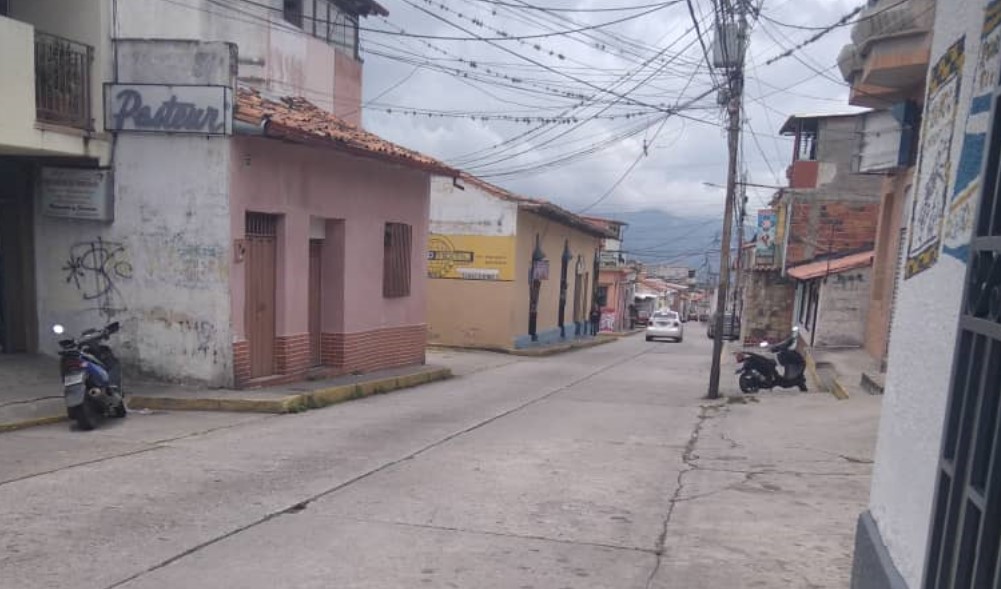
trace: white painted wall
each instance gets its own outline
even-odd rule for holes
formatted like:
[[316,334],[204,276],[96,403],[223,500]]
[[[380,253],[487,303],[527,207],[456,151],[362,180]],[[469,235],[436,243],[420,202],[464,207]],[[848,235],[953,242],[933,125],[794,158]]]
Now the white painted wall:
[[473,183],[461,181],[462,189],[454,185],[452,178],[435,176],[431,180],[430,233],[453,235],[509,236],[516,235],[518,207],[516,203],[505,201],[489,193]]
[[327,111],[335,111],[335,100],[339,107],[360,111],[360,104],[345,105],[341,99],[335,99],[335,48],[309,34],[312,24],[312,1],[304,2],[304,26],[302,30],[283,19],[282,0],[260,0],[255,3],[234,2],[232,8],[202,0],[185,0],[181,2],[166,2],[162,0],[118,0],[119,36],[125,38],[185,39],[230,42],[238,45],[240,61],[238,75],[241,83],[263,89],[280,96],[303,96]]
[[[54,321],[65,324],[72,333],[118,319],[124,328],[113,342],[128,371],[171,380],[188,380],[216,386],[230,385],[232,377],[229,276],[231,254],[229,225],[229,138],[221,137],[120,133],[115,153],[115,222],[108,224],[36,216],[36,267],[41,350],[53,353],[56,345],[48,329]],[[141,83],[151,81],[198,84],[232,84],[231,68],[232,48],[221,44],[206,47],[190,43],[154,43],[138,41],[121,45],[121,82]]]
[[[943,254],[934,266],[900,283],[891,339],[886,384],[869,507],[895,564],[910,587],[917,589],[921,582],[936,480],[936,473],[965,272],[965,263]],[[971,95],[971,81],[976,63],[984,0],[951,0],[947,10],[941,1],[936,15],[931,62],[935,63],[947,47],[966,34],[966,57],[951,154],[953,163],[957,161]],[[909,218],[912,205],[908,202],[906,210]]]
[[818,348],[862,347],[864,343],[865,323],[871,285],[871,266],[849,270],[827,277],[821,289],[817,322],[817,332],[813,345]]

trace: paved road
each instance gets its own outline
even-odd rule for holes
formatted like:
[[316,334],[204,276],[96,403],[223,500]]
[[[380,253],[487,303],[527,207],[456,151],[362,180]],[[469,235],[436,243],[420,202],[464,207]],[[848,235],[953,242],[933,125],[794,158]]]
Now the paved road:
[[[290,416],[160,413],[133,416],[86,434],[59,425],[0,435],[0,587],[142,588],[209,587],[468,588],[825,587],[845,576],[851,520],[863,506],[868,477],[867,459],[828,450],[803,450],[804,469],[783,472],[778,448],[756,457],[731,445],[722,429],[702,452],[698,441],[730,407],[708,407],[703,399],[710,346],[693,332],[683,344],[646,343],[638,336],[604,346],[544,359],[452,354],[462,377],[414,389]],[[755,553],[766,549],[754,534],[758,508],[739,502],[781,492],[784,485],[812,495],[800,498],[802,514],[814,514],[815,525],[780,520],[797,517],[796,507],[766,516],[764,531],[780,536],[772,553],[788,545],[815,560],[801,564],[796,554]],[[824,488],[802,488],[812,468],[838,493],[836,513],[827,508]],[[860,406],[859,446],[865,449],[875,426],[869,404]],[[775,427],[770,416],[757,423],[752,413],[741,425],[749,438]],[[711,494],[739,492],[739,499],[718,505]],[[791,501],[777,496],[763,503],[766,512]],[[738,532],[734,550],[725,549],[726,537]],[[816,422],[802,434],[816,437]],[[805,402],[831,403],[817,395]]]

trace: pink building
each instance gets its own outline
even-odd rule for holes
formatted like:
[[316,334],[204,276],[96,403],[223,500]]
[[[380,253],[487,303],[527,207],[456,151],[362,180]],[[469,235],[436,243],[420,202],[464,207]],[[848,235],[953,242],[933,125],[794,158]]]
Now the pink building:
[[302,99],[267,100],[254,90],[239,90],[235,118],[239,123],[231,149],[231,230],[239,250],[231,275],[234,370],[237,385],[268,377],[297,378],[317,368],[330,375],[423,363],[426,338],[426,261],[430,174],[454,174],[449,168],[424,155],[397,146],[349,124]]

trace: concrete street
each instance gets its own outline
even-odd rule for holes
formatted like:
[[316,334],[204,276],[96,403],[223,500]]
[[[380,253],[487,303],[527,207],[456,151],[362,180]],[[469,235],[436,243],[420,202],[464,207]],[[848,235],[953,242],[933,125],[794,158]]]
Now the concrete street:
[[[844,402],[820,393],[764,392],[757,403],[706,402],[710,344],[699,324],[689,324],[685,343],[646,343],[640,334],[608,345],[546,358],[524,358],[484,353],[434,352],[434,362],[454,367],[456,379],[295,415],[270,416],[216,413],[138,413],[85,434],[62,424],[0,434],[0,587],[14,589],[50,587],[97,588],[500,588],[531,589],[594,588],[847,587],[854,521],[866,501],[880,398],[858,395]],[[728,393],[736,392],[731,368],[722,374]]]

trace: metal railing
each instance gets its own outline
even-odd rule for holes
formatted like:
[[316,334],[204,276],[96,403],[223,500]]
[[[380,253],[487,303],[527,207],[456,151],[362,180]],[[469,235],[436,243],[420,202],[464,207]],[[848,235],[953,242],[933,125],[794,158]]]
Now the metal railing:
[[36,117],[39,121],[83,129],[91,129],[91,65],[93,57],[93,48],[87,45],[46,33],[35,31],[35,42]]

